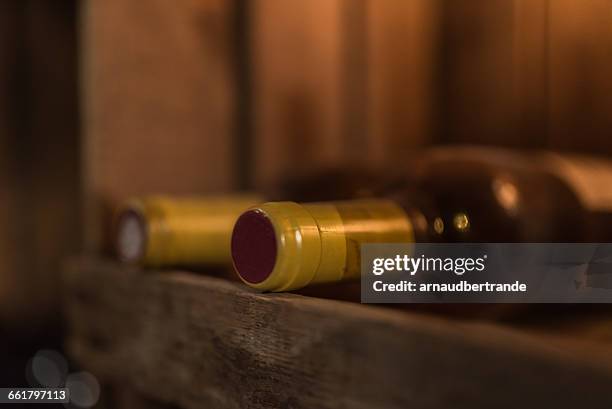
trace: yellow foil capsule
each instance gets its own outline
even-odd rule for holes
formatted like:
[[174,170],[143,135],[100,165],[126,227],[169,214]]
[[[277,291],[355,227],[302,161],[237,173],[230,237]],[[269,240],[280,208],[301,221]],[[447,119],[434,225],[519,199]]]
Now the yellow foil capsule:
[[234,266],[240,278],[249,286],[265,291],[287,291],[313,284],[358,278],[360,274],[360,257],[361,245],[367,243],[414,243],[413,226],[403,209],[393,201],[383,200],[357,200],[354,201],[305,204],[290,202],[269,202],[250,209],[241,215],[235,225],[232,240],[232,253]]
[[253,205],[262,202],[261,198],[255,195],[239,195],[235,196],[196,198],[154,197],[136,198],[128,201],[117,214],[115,244],[117,255],[121,261],[151,267],[183,265],[195,266],[202,265],[231,265],[230,245],[232,228],[240,214]]

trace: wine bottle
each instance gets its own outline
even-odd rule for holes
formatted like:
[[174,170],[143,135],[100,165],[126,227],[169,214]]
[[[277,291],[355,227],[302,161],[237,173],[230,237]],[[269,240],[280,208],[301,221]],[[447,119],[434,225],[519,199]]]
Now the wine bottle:
[[417,162],[409,178],[419,191],[425,192],[436,208],[446,227],[442,239],[448,242],[612,242],[612,162],[602,158],[546,152],[519,152],[501,149],[468,146],[432,149]]
[[386,191],[383,199],[300,204],[293,202],[275,202],[262,204],[248,210],[238,218],[232,236],[232,253],[235,270],[246,284],[263,291],[286,291],[313,284],[358,278],[360,274],[360,246],[365,243],[467,242],[597,242],[612,241],[612,164],[601,159],[571,157],[552,153],[520,153],[501,149],[470,147],[447,147],[427,151],[411,162],[411,169],[402,180]]
[[[263,195],[243,194],[244,195],[191,197],[153,196],[129,199],[119,210],[116,218],[115,237],[116,254],[121,262],[151,267],[178,266],[186,267],[213,266],[231,266],[230,238],[234,224],[240,214],[251,206],[265,201]],[[375,195],[375,190],[385,185],[386,176],[366,168],[355,168],[341,169],[326,169],[312,175],[299,175],[283,181],[274,189],[269,189],[268,200],[276,200],[289,197],[307,201],[316,199],[349,198]]]
[[227,248],[230,238],[232,228],[238,215],[247,208],[263,201],[262,197],[255,195],[235,195],[222,197],[185,197],[153,196],[129,199],[119,211],[117,216],[115,245],[117,255],[120,261],[131,264],[138,264],[148,267],[199,265],[225,265],[232,262]]

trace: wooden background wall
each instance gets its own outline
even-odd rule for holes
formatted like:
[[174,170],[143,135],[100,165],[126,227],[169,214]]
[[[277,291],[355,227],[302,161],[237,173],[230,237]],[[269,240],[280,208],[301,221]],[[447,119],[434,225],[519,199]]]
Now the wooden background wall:
[[325,166],[356,162],[382,166],[398,162],[412,149],[432,143],[483,143],[526,148],[550,148],[612,153],[612,142],[608,142],[612,109],[609,76],[612,40],[612,5],[603,0],[479,0],[312,0],[306,1],[252,0],[247,2],[224,0],[179,0],[170,5],[160,0],[147,0],[147,8],[120,0],[85,3],[83,15],[83,76],[85,197],[89,206],[88,230],[100,214],[90,210],[107,200],[109,209],[127,195],[164,191],[172,193],[214,192],[270,186],[282,176]]
[[76,10],[74,2],[65,0],[50,2],[43,0],[3,0],[0,4],[0,332],[3,338],[8,324],[29,332],[48,326],[53,330],[59,330],[55,324],[59,314],[60,286],[58,280],[62,258],[78,249],[78,237],[80,228],[79,181],[79,152],[80,148],[77,79],[77,63]]
[[[288,173],[308,171],[323,166],[355,162],[383,166],[401,162],[406,153],[420,146],[435,143],[468,142],[530,148],[550,148],[612,154],[612,3],[606,0],[206,0],[76,1],[9,0],[0,4],[0,158],[1,162],[0,239],[0,302],[14,305],[24,298],[26,284],[40,278],[46,283],[54,283],[53,267],[67,253],[83,249],[96,253],[102,248],[111,210],[129,195],[153,193],[197,194],[267,187]],[[82,129],[78,136],[77,84],[79,88]],[[51,306],[55,296],[40,296]]]

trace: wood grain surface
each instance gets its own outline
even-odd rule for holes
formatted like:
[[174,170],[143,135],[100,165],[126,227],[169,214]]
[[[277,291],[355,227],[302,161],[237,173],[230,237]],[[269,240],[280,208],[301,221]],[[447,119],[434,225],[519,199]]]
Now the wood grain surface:
[[612,155],[612,146],[610,139],[612,124],[612,58],[612,4],[605,0],[550,0],[549,25],[549,55],[550,75],[549,79],[550,97],[550,123],[551,145],[560,149]]
[[283,174],[299,172],[319,166],[333,165],[342,161],[345,145],[342,123],[342,55],[341,0],[282,1],[272,0],[256,0],[251,3],[252,31],[251,35],[253,83],[254,147],[254,164],[255,186],[272,186]]
[[462,323],[373,307],[288,294],[258,294],[236,283],[179,272],[143,272],[104,262],[83,259],[73,261],[67,266],[65,277],[66,311],[69,327],[68,347],[75,359],[101,379],[133,388],[141,395],[182,408],[514,408],[604,408],[612,404],[609,388],[612,381],[612,355],[605,345],[576,342],[531,335],[490,324]]
[[197,0],[128,2],[117,0],[84,2],[82,8],[82,26],[83,152],[83,182],[85,219],[84,244],[88,250],[99,251],[105,244],[105,230],[110,224],[110,214],[127,196],[162,193],[184,195],[225,192],[235,187],[233,153],[234,145],[234,67],[232,2],[221,0]]
[[79,144],[76,26],[75,22],[76,4],[71,0],[61,0],[53,3],[40,0],[7,0],[0,4],[0,324],[28,333],[49,327],[55,330],[58,319],[60,260],[78,250]]

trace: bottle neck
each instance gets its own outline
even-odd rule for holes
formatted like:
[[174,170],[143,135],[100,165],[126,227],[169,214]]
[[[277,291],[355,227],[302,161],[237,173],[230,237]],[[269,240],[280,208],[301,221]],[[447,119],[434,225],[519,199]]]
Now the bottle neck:
[[290,202],[275,202],[263,204],[243,214],[236,223],[232,239],[232,251],[235,268],[242,280],[253,287],[269,291],[285,291],[316,283],[339,281],[360,276],[361,245],[367,243],[415,243],[415,228],[411,217],[397,202],[390,200],[354,200],[354,201],[301,204]]

